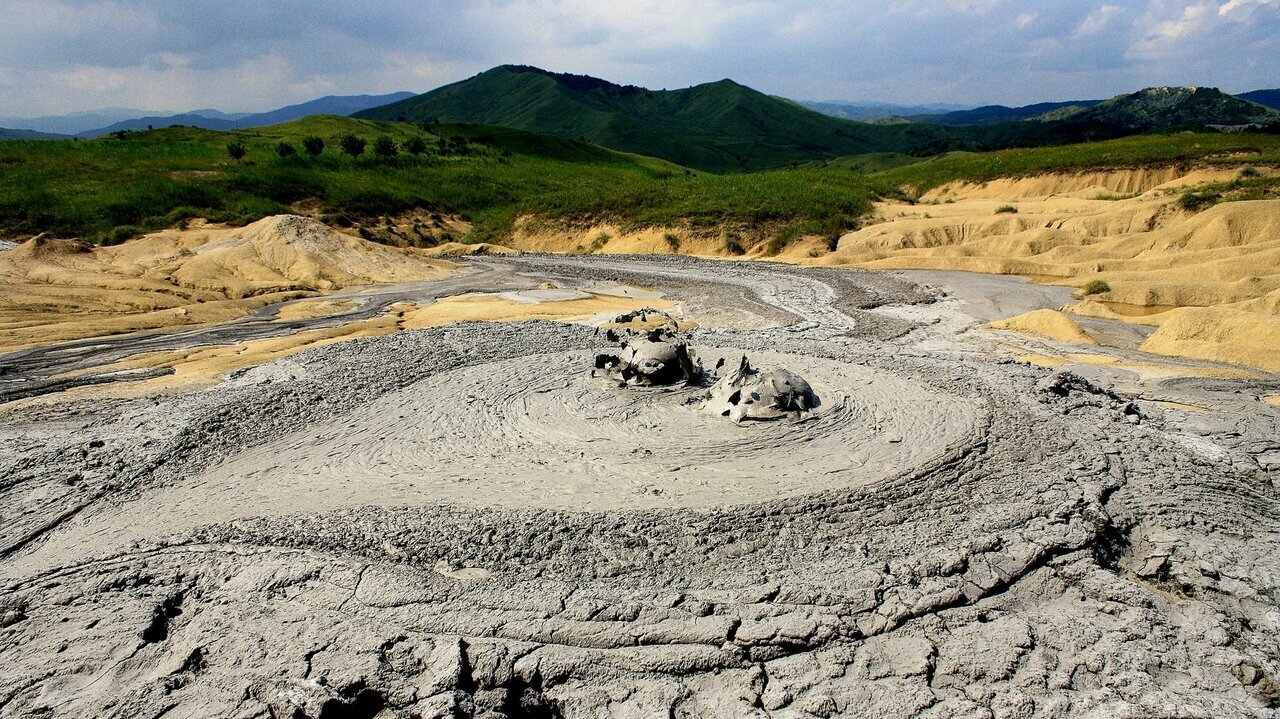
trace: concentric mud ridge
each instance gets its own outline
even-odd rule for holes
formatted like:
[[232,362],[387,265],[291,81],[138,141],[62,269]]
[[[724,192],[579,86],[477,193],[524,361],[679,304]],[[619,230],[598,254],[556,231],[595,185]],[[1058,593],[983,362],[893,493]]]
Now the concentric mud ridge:
[[[892,343],[877,339],[880,326],[835,308],[852,300],[821,275],[763,266],[758,301],[800,316],[750,331],[707,325],[689,334],[707,365],[743,354],[793,368],[811,381],[824,403],[811,421],[738,426],[683,405],[684,390],[619,388],[584,372],[598,341],[590,328],[543,322],[462,325],[337,344],[252,370],[215,389],[100,411],[75,405],[0,429],[23,454],[6,457],[4,590],[0,598],[1,715],[344,716],[1014,717],[1267,716],[1277,691],[1278,495],[1265,468],[1243,463],[1254,446],[1220,452],[1208,430],[1190,441],[1161,416],[1088,382],[992,358],[924,323]],[[688,295],[732,315],[723,282],[685,278]],[[714,275],[719,264],[654,262],[651,287],[674,272]],[[608,264],[583,270],[580,281],[616,274]],[[738,287],[751,292],[750,265],[741,265]],[[645,263],[627,258],[633,280]]]

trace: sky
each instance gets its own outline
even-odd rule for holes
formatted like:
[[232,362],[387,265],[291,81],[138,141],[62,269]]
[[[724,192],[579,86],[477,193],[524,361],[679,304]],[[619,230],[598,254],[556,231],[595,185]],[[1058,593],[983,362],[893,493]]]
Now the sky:
[[213,107],[228,112],[261,111],[326,95],[426,91],[503,63],[527,64],[661,90],[729,78],[763,91],[795,99],[1013,105],[1052,100],[1104,98],[1154,85],[1209,85],[1233,92],[1280,87],[1280,0],[819,0],[334,0],[0,0],[0,116],[28,117],[115,106],[170,111]]

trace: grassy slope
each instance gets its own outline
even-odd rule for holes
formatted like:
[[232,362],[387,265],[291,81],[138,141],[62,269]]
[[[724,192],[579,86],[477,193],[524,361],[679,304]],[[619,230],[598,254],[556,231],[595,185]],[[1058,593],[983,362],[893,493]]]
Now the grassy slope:
[[[607,218],[627,224],[715,224],[782,221],[811,230],[838,232],[867,210],[872,192],[864,177],[811,168],[729,176],[694,173],[661,161],[609,151],[586,143],[508,129],[467,126],[433,126],[430,134],[413,125],[319,116],[267,128],[229,133],[189,128],[172,128],[80,142],[0,143],[0,233],[13,236],[47,231],[111,242],[195,216],[240,223],[288,210],[295,203],[319,203],[320,212],[359,221],[417,208],[461,214],[474,222],[473,240],[500,239],[517,216],[528,213],[565,221]],[[357,161],[338,154],[336,138],[350,131],[369,140],[384,133],[400,141],[421,135],[434,150],[420,159],[403,155],[389,163],[366,155]],[[273,149],[280,140],[296,143],[308,133],[324,137],[328,146],[320,159],[278,159]],[[240,165],[227,158],[225,146],[233,138],[241,138],[250,150]],[[436,153],[438,135],[467,140],[467,154],[459,154],[452,139],[446,152]]]

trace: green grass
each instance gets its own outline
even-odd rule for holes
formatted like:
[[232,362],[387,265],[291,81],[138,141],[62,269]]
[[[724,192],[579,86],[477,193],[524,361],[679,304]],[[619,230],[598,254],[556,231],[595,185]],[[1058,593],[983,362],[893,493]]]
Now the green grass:
[[[503,128],[433,125],[429,132],[416,125],[320,116],[251,131],[221,132],[188,128],[170,128],[86,141],[0,142],[0,233],[11,237],[47,232],[110,243],[198,216],[233,223],[246,223],[305,203],[339,224],[353,224],[417,209],[457,214],[474,223],[468,241],[501,241],[521,215],[566,222],[609,220],[624,226],[685,225],[710,231],[725,225],[787,224],[811,232],[840,233],[871,208],[872,184],[857,174],[806,168],[739,175],[716,175],[689,171],[667,162],[610,151],[588,143]],[[368,151],[357,160],[339,154],[337,138],[348,132],[370,140],[383,134],[399,142],[421,136],[431,149],[423,155],[378,158]],[[299,143],[305,135],[322,136],[327,146],[319,158],[277,156],[279,142]],[[248,148],[243,162],[232,161],[225,148],[233,140]]]

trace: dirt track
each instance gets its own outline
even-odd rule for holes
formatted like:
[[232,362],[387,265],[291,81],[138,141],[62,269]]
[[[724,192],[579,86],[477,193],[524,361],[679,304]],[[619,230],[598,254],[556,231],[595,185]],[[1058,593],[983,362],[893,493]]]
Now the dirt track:
[[949,303],[889,274],[683,259],[528,257],[486,261],[477,285],[530,286],[549,278],[573,288],[621,282],[661,289],[704,322],[689,338],[711,358],[742,353],[793,363],[830,402],[813,422],[738,427],[691,415],[676,396],[607,388],[582,378],[596,336],[590,327],[542,322],[458,325],[340,343],[246,371],[216,387],[158,399],[33,404],[7,413],[1,458],[0,715],[113,716],[911,716],[1268,716],[1280,702],[1278,625],[1280,409],[1256,400],[1280,391],[1275,381],[1183,379],[1146,388],[1151,397],[1227,409],[1201,415],[1110,392],[1083,379],[1009,361]]

